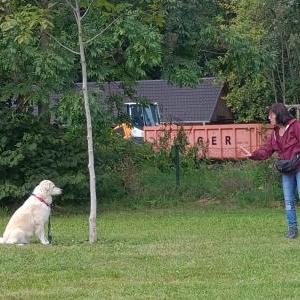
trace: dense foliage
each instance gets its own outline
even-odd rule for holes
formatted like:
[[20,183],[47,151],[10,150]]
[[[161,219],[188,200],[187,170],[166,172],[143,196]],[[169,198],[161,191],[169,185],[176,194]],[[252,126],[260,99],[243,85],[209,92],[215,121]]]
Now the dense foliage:
[[77,202],[82,200],[86,196],[83,191],[88,191],[87,176],[85,169],[87,159],[86,155],[84,141],[77,138],[69,139],[62,131],[57,128],[50,126],[28,114],[12,114],[11,112],[1,109],[0,125],[1,144],[0,149],[1,164],[0,171],[1,176],[0,193],[0,199],[1,203],[10,204],[23,200],[30,192],[34,186],[43,178],[48,178],[63,185],[66,197],[71,198]]
[[[180,151],[180,186],[176,186],[175,171],[175,149],[167,147],[169,137],[167,132],[157,146],[159,151],[155,153],[146,145],[139,145],[133,142],[123,140],[108,127],[106,129],[98,127],[95,121],[95,163],[97,178],[97,190],[100,208],[125,206],[133,208],[142,207],[161,207],[172,206],[182,203],[198,201],[222,203],[222,205],[247,206],[270,206],[281,199],[281,189],[279,183],[270,182],[268,178],[278,176],[270,162],[256,164],[252,162],[247,163],[217,162],[206,160],[198,160],[196,154],[197,149],[189,148],[184,134],[179,134],[177,141]],[[89,197],[89,186],[87,166],[86,139],[83,127],[71,127],[64,129],[51,125],[27,113],[17,114],[10,110],[2,109],[0,115],[0,206],[16,207],[27,198],[35,185],[42,179],[47,178],[52,180],[64,189],[64,193],[55,200],[57,206],[72,204],[87,205]],[[104,122],[104,114],[100,123]],[[109,125],[110,120],[105,121]]]
[[[45,178],[52,180],[62,187],[64,191],[58,202],[83,204],[89,200],[89,186],[87,166],[86,139],[83,128],[76,128],[77,134],[72,130],[62,129],[44,122],[42,119],[38,119],[27,113],[20,113],[16,114],[10,110],[1,109],[0,115],[0,205],[17,205],[27,197],[38,182]],[[147,147],[143,147],[132,142],[126,142],[109,128],[103,129],[95,132],[95,154],[98,192],[101,198],[110,199],[120,198],[131,193],[136,181],[135,177],[138,166],[151,157],[151,150]]]
[[[237,122],[262,121],[266,119],[265,108],[276,100],[288,104],[299,103],[300,87],[300,3],[296,0],[205,0],[197,1],[151,0],[147,1],[135,0],[120,1],[96,0],[81,0],[81,8],[86,50],[88,79],[100,83],[116,80],[122,81],[129,85],[140,79],[159,79],[166,78],[180,85],[193,86],[205,76],[212,76],[224,81],[228,91],[226,101],[235,114]],[[9,204],[21,200],[40,179],[45,177],[59,181],[65,191],[63,201],[81,202],[87,200],[88,186],[85,121],[82,99],[74,94],[74,83],[81,80],[76,25],[71,11],[66,5],[66,1],[0,0],[0,174],[1,178],[0,195],[1,204]],[[167,173],[173,170],[174,152],[162,151],[156,156],[148,148],[125,142],[112,133],[111,128],[117,121],[91,96],[91,102],[95,141],[95,156],[99,196],[118,199],[130,194],[139,195],[144,188],[139,174],[141,165],[153,160],[152,166]],[[58,125],[49,125],[50,113],[57,109],[48,104],[52,95],[59,96],[61,100],[56,113]],[[184,167],[199,168],[194,149],[185,153]],[[33,117],[32,108],[39,109],[39,117]]]
[[[282,101],[288,104],[299,102],[300,84],[299,80],[300,64],[300,3],[295,0],[237,0],[190,1],[156,0],[142,1],[136,0],[118,1],[98,0],[96,1],[81,1],[84,31],[86,37],[88,74],[89,80],[100,82],[119,80],[127,82],[146,78],[153,79],[166,78],[181,85],[196,85],[205,76],[214,76],[223,80],[228,87],[227,103],[235,113],[238,121],[260,121],[264,119],[265,107],[275,101]],[[80,80],[79,69],[79,58],[66,49],[77,49],[76,25],[65,1],[32,1],[16,0],[10,1],[0,0],[0,99],[11,99],[23,109],[34,101],[47,102],[50,94],[64,91],[72,82]]]

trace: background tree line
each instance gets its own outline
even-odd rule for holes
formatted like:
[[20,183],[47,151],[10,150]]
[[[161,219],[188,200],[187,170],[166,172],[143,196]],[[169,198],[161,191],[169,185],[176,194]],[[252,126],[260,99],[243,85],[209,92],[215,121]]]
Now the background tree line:
[[[229,93],[226,100],[235,113],[238,121],[264,120],[265,107],[274,101],[281,101],[290,104],[299,102],[300,76],[300,4],[298,0],[226,0],[176,1],[172,0],[124,1],[93,0],[81,2],[82,15],[89,7],[89,12],[84,20],[84,28],[87,40],[88,81],[103,82],[117,80],[132,82],[139,79],[156,79],[165,78],[181,85],[196,85],[203,76],[216,76],[227,84]],[[44,1],[1,0],[0,13],[1,30],[0,53],[0,94],[2,101],[14,101],[19,110],[25,110],[33,101],[47,102],[51,94],[64,92],[75,82],[80,80],[79,58],[70,54],[59,43],[73,49],[77,43],[76,32],[72,12],[66,8],[67,1]],[[89,39],[103,30],[105,31],[95,39]]]
[[[232,109],[238,122],[265,121],[266,107],[275,101],[281,101],[288,104],[299,103],[300,87],[300,4],[299,0],[158,0],[133,0],[127,1],[81,0],[80,9],[85,39],[87,71],[88,80],[101,83],[117,80],[129,84],[141,79],[167,79],[179,85],[193,86],[200,82],[202,77],[213,76],[225,82],[228,90],[227,103]],[[0,172],[1,178],[0,199],[3,203],[23,197],[18,190],[21,185],[24,195],[41,174],[53,178],[61,178],[66,191],[65,199],[79,202],[87,197],[88,176],[84,166],[88,160],[85,151],[85,125],[82,100],[74,94],[74,83],[82,81],[80,59],[74,49],[78,48],[77,26],[70,5],[75,2],[70,0],[50,1],[0,0],[0,110],[1,114],[0,159]],[[123,188],[122,193],[128,193],[136,188],[124,179],[131,177],[126,174],[129,164],[133,170],[139,163],[152,157],[149,151],[124,142],[114,136],[110,129],[117,120],[91,96],[90,103],[94,126],[95,152],[95,163],[103,196],[106,188],[109,192],[115,185],[108,183],[114,180]],[[50,95],[60,95],[61,100],[57,113],[62,123],[68,125],[66,129],[49,124],[50,112],[53,108],[49,104]],[[33,120],[30,114],[34,103],[42,114]]]

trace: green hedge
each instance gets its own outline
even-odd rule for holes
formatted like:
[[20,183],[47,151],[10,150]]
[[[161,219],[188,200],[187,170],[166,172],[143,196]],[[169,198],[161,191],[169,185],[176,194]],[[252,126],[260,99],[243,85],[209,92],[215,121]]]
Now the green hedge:
[[[30,114],[17,114],[10,110],[0,109],[0,206],[19,205],[30,193],[36,184],[44,179],[52,180],[65,191],[57,203],[70,203],[81,204],[89,201],[89,182],[86,132],[80,129],[75,133],[49,124],[41,119],[34,117]],[[123,177],[126,176],[126,168],[139,165],[150,152],[144,147],[128,142],[117,136],[108,127],[100,131],[95,131],[95,160],[97,179],[97,193],[105,198],[115,198],[122,197],[130,192]]]
[[[98,122],[94,129],[95,162],[99,207],[127,206],[132,208],[141,207],[165,207],[177,205],[181,203],[216,204],[231,206],[271,206],[282,199],[280,177],[273,168],[272,161],[262,162],[245,161],[241,162],[215,162],[207,160],[197,160],[195,149],[188,151],[182,138],[181,173],[181,185],[176,187],[174,160],[174,147],[170,151],[162,147],[158,153],[154,153],[148,145],[140,145],[125,140],[113,133],[108,122],[104,127]],[[38,182],[44,179],[52,180],[65,191],[63,195],[58,197],[56,201],[58,205],[76,204],[88,206],[89,198],[89,181],[86,137],[84,127],[69,131],[50,124],[29,114],[17,114],[10,110],[0,109],[0,206],[17,206],[24,201]]]
[[65,192],[63,198],[66,200],[80,201],[88,195],[84,191],[88,188],[87,179],[87,173],[84,167],[87,161],[86,152],[84,151],[85,144],[83,139],[77,138],[70,139],[63,131],[40,120],[29,114],[15,114],[8,110],[1,109],[0,114],[0,202],[3,205],[10,205],[22,201],[31,191],[38,182],[44,179],[48,179],[52,180],[63,188]]

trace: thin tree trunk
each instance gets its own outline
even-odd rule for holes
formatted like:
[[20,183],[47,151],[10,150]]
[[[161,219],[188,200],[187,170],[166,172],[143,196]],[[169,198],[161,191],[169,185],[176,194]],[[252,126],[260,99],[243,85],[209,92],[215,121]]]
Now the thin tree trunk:
[[[43,115],[44,120],[45,120],[50,123],[54,120],[52,115],[51,114],[50,109],[49,109],[52,103],[51,102],[51,97],[50,99],[50,104],[49,102],[45,102],[39,103],[38,108],[38,113],[39,115]],[[40,46],[43,51],[47,51],[47,50],[49,46],[49,37],[44,29],[41,33],[40,42]],[[47,9],[48,7],[48,0],[41,0],[41,4],[43,9]]]
[[[291,51],[291,50],[286,40],[285,45],[287,56],[288,65],[289,69],[290,81],[294,83],[296,78],[296,72],[295,72],[293,63],[292,58],[293,57]],[[293,98],[293,103],[298,103],[296,95],[294,93]],[[298,110],[297,111],[298,113]]]
[[282,33],[281,36],[281,60],[282,76],[282,91],[283,103],[286,104],[286,88],[285,75],[284,52],[284,47]]
[[276,71],[279,84],[279,88],[280,88],[278,92],[280,99],[280,103],[283,98],[283,86],[281,78],[280,69],[279,71],[280,65],[279,67],[280,62],[278,62],[278,63],[275,68],[276,68]]
[[78,30],[80,53],[82,72],[82,89],[84,100],[85,113],[86,117],[87,127],[88,154],[89,163],[88,164],[90,180],[90,201],[91,209],[90,207],[89,226],[89,242],[92,243],[96,242],[97,238],[96,225],[96,211],[97,207],[96,190],[96,179],[94,165],[93,137],[92,136],[92,126],[90,110],[88,97],[87,80],[86,62],[82,28],[81,24],[80,11],[78,0],[76,0],[76,10]]
[[275,77],[274,70],[272,70],[272,83],[274,94],[276,104],[277,103],[278,103],[277,91],[276,90],[276,81]]

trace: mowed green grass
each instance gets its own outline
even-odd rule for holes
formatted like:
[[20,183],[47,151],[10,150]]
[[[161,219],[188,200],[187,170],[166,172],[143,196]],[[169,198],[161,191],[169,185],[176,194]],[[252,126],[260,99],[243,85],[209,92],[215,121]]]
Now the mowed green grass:
[[[300,240],[288,240],[284,237],[286,229],[283,209],[225,210],[220,209],[196,208],[177,209],[166,210],[106,212],[98,216],[98,242],[92,246],[87,242],[88,230],[88,216],[84,215],[64,217],[56,215],[53,219],[53,231],[55,240],[52,246],[43,246],[36,242],[27,246],[0,246],[0,299],[293,299],[300,299]],[[8,218],[2,216],[0,223],[2,232]]]

